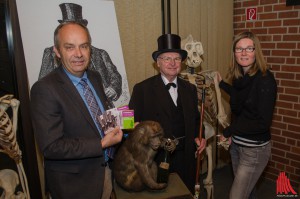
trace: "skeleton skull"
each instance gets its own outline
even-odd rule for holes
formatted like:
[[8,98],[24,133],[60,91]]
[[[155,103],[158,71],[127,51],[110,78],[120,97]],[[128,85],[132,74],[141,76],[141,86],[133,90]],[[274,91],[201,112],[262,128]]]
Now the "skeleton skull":
[[182,41],[182,48],[183,48],[188,52],[186,64],[190,67],[195,68],[199,67],[203,61],[201,57],[204,53],[203,47],[201,42],[194,41],[192,35],[189,35],[186,39]]

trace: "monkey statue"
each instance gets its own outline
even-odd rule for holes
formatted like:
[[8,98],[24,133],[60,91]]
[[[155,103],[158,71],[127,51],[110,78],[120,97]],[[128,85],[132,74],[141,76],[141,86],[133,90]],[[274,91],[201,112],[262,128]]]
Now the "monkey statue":
[[121,146],[116,154],[114,161],[114,167],[113,169],[115,177],[116,182],[119,186],[128,191],[138,192],[147,189],[152,190],[159,190],[163,189],[167,187],[166,183],[156,183],[157,175],[157,163],[153,160],[158,150],[163,143],[163,137],[164,133],[162,128],[159,123],[152,121],[144,121],[139,123],[129,135]]

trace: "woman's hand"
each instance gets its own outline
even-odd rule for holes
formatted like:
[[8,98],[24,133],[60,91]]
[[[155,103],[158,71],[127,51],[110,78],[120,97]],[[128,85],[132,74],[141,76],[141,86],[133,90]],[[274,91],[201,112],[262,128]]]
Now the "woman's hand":
[[217,145],[220,146],[224,147],[225,150],[228,150],[230,145],[231,145],[231,137],[229,137],[227,138],[222,135],[217,135],[218,141],[217,140]]
[[222,135],[219,136],[219,141],[221,142],[228,141],[228,144],[231,145],[231,137],[227,138],[226,138]]

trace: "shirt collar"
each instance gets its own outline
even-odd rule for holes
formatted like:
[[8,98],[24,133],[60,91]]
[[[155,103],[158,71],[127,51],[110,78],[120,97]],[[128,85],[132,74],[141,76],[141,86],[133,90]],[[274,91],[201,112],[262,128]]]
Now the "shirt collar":
[[65,72],[75,86],[79,84],[77,83],[79,83],[81,79],[87,79],[87,75],[86,70],[84,73],[82,77],[80,78],[78,77],[73,75],[64,68],[63,68]]
[[[169,83],[172,83],[170,82],[169,82],[167,78],[161,74],[162,79],[165,85]],[[173,83],[175,83],[177,86],[177,77],[175,77],[175,80],[174,78]]]

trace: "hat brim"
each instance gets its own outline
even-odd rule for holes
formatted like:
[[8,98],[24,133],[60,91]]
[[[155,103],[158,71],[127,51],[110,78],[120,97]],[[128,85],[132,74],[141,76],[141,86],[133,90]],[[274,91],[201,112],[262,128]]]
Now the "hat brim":
[[154,61],[157,61],[158,56],[163,53],[170,52],[175,52],[180,54],[183,62],[186,58],[187,56],[187,51],[179,49],[163,49],[165,50],[157,51],[156,51],[152,53],[152,59],[153,57]]
[[69,19],[71,20],[65,19],[67,20],[58,20],[59,23],[68,22],[77,22],[83,24],[85,26],[87,26],[88,22],[88,21],[84,19],[80,20],[76,20],[72,19],[73,20]]

